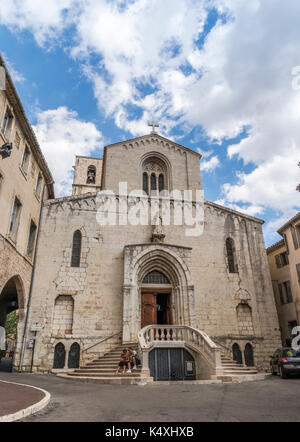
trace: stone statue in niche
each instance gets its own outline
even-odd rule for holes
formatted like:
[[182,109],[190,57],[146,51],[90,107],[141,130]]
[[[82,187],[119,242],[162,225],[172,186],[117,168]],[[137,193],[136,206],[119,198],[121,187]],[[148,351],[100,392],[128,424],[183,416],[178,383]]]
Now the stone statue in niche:
[[151,242],[156,243],[163,243],[166,235],[165,236],[164,230],[162,224],[162,219],[159,215],[158,222],[159,223],[154,223],[156,224],[152,226],[153,228],[151,240]]

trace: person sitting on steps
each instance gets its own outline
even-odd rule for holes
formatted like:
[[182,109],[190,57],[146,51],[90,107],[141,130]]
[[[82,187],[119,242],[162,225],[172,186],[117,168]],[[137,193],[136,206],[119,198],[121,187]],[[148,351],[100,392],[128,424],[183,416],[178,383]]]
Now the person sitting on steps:
[[131,369],[136,370],[137,368],[137,352],[130,347],[128,350],[129,357],[131,365],[133,365],[133,368]]
[[121,355],[119,364],[117,369],[116,374],[119,374],[120,369],[123,368],[123,374],[125,374],[125,371],[126,367],[128,368],[127,373],[131,373],[131,367],[129,355],[127,350],[125,349],[123,349],[123,351]]

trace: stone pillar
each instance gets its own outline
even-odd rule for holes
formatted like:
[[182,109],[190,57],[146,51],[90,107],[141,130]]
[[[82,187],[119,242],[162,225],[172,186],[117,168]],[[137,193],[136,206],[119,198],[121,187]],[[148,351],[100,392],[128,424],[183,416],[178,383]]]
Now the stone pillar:
[[145,350],[142,350],[141,352],[142,364],[142,368],[141,373],[142,377],[150,377],[149,360],[149,351]]
[[132,319],[131,315],[132,313],[130,307],[130,302],[131,296],[132,286],[128,285],[124,285],[123,288],[123,342],[130,342],[131,334],[131,327]]
[[196,328],[197,323],[196,325],[195,305],[194,286],[192,285],[190,286],[188,286],[187,291],[188,301],[189,309],[190,323],[189,325]]

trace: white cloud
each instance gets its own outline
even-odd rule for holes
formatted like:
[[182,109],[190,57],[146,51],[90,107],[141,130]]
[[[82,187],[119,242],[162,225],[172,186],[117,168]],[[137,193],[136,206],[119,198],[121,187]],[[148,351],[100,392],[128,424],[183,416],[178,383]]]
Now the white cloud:
[[[298,169],[294,169],[300,158],[300,91],[293,90],[291,73],[294,66],[299,66],[300,43],[299,36],[300,0],[291,0],[285,3],[280,0],[143,0],[54,0],[46,3],[42,0],[13,0],[0,3],[0,22],[15,31],[29,29],[41,45],[58,37],[72,23],[74,39],[68,36],[68,47],[84,68],[85,73],[92,83],[99,106],[109,116],[113,117],[117,126],[138,136],[144,133],[149,120],[154,118],[160,122],[160,132],[167,136],[178,123],[188,132],[193,127],[200,125],[211,140],[218,142],[238,136],[247,127],[249,136],[228,149],[229,158],[236,156],[246,163],[252,163],[255,168],[251,173],[240,175],[239,185],[225,184],[223,199],[225,204],[239,206],[261,213],[263,209],[292,210],[299,205],[295,184]],[[196,42],[207,18],[208,7],[214,7],[227,15],[227,22],[219,20],[207,37],[202,48],[197,47]],[[213,159],[203,162],[202,170],[210,171],[217,162]],[[132,116],[132,108],[139,111],[140,117]],[[100,59],[95,65],[95,54]],[[89,61],[92,53],[93,64]],[[148,93],[143,92],[145,85]]]
[[72,8],[77,3],[76,0],[52,0],[48,1],[42,0],[14,0],[10,1],[0,1],[0,24],[6,25],[14,32],[26,30],[30,30],[39,44],[43,44],[50,39],[57,39],[60,33],[64,28],[68,22],[68,15],[70,15]]
[[206,172],[210,172],[214,171],[217,167],[220,167],[220,162],[218,156],[214,156],[209,160],[205,161],[201,161],[201,171]]
[[72,166],[75,160],[75,155],[90,156],[94,150],[103,148],[103,138],[101,133],[97,130],[96,126],[92,123],[79,120],[76,112],[70,110],[65,107],[59,107],[58,109],[43,111],[37,114],[37,124],[33,127],[43,152],[54,177],[55,182],[56,196],[65,196],[71,194],[73,177],[72,170]]
[[197,149],[198,153],[202,155],[202,158],[209,158],[214,152],[213,150],[205,151],[199,148]]

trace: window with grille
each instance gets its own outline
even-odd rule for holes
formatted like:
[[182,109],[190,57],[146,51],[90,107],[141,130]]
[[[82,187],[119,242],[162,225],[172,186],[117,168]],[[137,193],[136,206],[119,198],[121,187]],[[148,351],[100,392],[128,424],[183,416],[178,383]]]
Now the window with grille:
[[226,247],[227,255],[228,267],[229,273],[236,273],[236,266],[234,252],[234,243],[232,239],[230,238],[229,237],[226,241]]
[[142,284],[156,284],[161,285],[166,284],[170,285],[170,282],[168,278],[162,273],[158,271],[151,271],[151,272],[147,274],[143,280]]
[[81,232],[78,230],[74,232],[73,239],[72,254],[71,263],[71,267],[80,267],[81,246],[81,242],[82,238]]
[[284,305],[285,304],[285,300],[283,290],[283,288],[282,284],[278,284],[279,293],[280,301],[281,305]]

